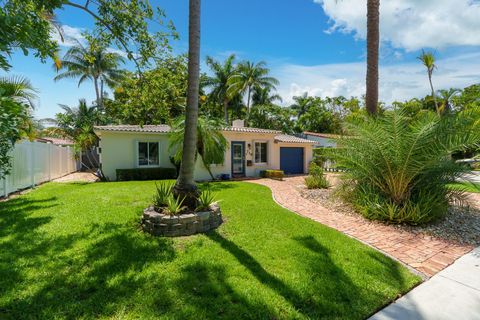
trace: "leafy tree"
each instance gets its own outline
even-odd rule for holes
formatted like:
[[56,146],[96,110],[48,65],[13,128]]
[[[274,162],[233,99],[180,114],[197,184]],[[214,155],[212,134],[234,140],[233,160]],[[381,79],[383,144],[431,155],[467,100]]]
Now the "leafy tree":
[[[20,49],[27,55],[31,51],[44,62],[49,56],[55,60],[58,49],[58,44],[52,36],[52,29],[57,28],[61,34],[61,29],[55,19],[55,11],[70,8],[85,13],[91,17],[95,23],[95,32],[103,41],[125,52],[128,59],[134,62],[139,69],[147,65],[153,60],[163,56],[169,48],[168,40],[172,37],[178,37],[171,22],[165,23],[165,14],[160,8],[154,10],[148,0],[98,0],[94,1],[86,0],[0,0],[0,68],[6,70],[10,68],[8,58],[16,49]],[[152,21],[159,26],[156,31],[149,30],[148,26]]]
[[253,92],[252,99],[252,104],[253,106],[262,105],[273,105],[276,101],[281,102],[282,102],[282,97],[278,94],[272,94],[272,88],[268,87],[255,87]]
[[174,193],[177,198],[184,199],[184,204],[191,209],[195,209],[198,201],[199,192],[194,180],[195,156],[197,149],[197,133],[199,102],[200,80],[200,31],[201,9],[200,0],[189,0],[189,41],[188,64],[188,76],[187,103],[185,117],[184,134],[180,172],[174,188]]
[[443,89],[438,91],[439,96],[441,100],[439,107],[441,113],[449,113],[453,111],[452,102],[453,97],[460,93],[460,89],[451,88],[447,90]]
[[460,110],[464,110],[480,108],[480,84],[475,84],[470,86],[463,89],[459,94],[452,97],[452,101],[454,105],[458,107]]
[[341,121],[339,117],[335,113],[331,111],[326,108],[324,102],[320,98],[316,98],[314,104],[310,106],[306,112],[301,116],[299,118],[297,122],[297,128],[301,131],[321,132],[330,133],[337,133],[341,132]]
[[294,123],[292,119],[292,113],[290,109],[281,107],[273,104],[266,105],[256,105],[251,111],[248,115],[247,119],[250,126],[255,127],[267,129],[278,130],[287,133],[293,133],[294,129]]
[[[228,145],[227,141],[221,131],[224,125],[224,123],[218,119],[201,116],[198,119],[197,132],[196,155],[198,152],[203,164],[209,173],[212,179],[215,179],[211,171],[211,164],[223,164],[225,155]],[[176,150],[174,157],[174,162],[178,162],[182,160],[183,156],[183,152],[182,145],[184,140],[185,128],[185,119],[179,118],[175,123],[169,137],[170,142],[169,149]]]
[[30,112],[33,106],[32,101],[35,97],[35,91],[27,79],[19,77],[14,77],[8,78],[4,77],[0,79],[0,178],[2,178],[10,172],[11,166],[11,158],[10,153],[17,141],[24,137],[28,137],[33,138],[34,134]]
[[377,114],[378,110],[378,92],[379,66],[378,68],[379,58],[380,32],[379,28],[380,16],[380,0],[367,0],[367,64],[366,87],[366,94],[365,98],[367,111],[370,115]]
[[233,96],[239,93],[247,95],[247,112],[250,112],[251,100],[252,93],[255,88],[265,88],[274,89],[279,84],[278,80],[270,76],[269,77],[270,70],[266,67],[266,63],[263,61],[256,63],[248,61],[239,63],[236,74],[232,75],[229,81],[229,86],[228,93]]
[[436,113],[440,114],[439,106],[438,106],[436,98],[435,91],[433,86],[432,79],[433,72],[437,67],[435,63],[435,55],[431,52],[426,52],[422,49],[422,53],[418,58],[426,68],[429,82],[431,90],[431,95],[433,99],[435,107]]
[[229,81],[232,76],[236,71],[236,67],[234,63],[235,55],[232,54],[222,63],[213,59],[212,57],[207,57],[206,63],[209,67],[213,73],[213,76],[207,77],[203,82],[204,85],[211,88],[210,96],[214,98],[215,101],[223,105],[223,108],[225,123],[229,124],[228,109],[229,103],[232,97],[227,94],[227,92],[229,85]]
[[307,92],[306,92],[301,96],[295,96],[293,97],[294,103],[289,107],[297,113],[297,118],[299,118],[304,114],[305,114],[310,107],[314,104],[315,104],[315,97],[309,96]]
[[157,62],[156,67],[150,71],[146,71],[140,76],[133,73],[127,73],[117,85],[114,91],[114,100],[105,100],[105,113],[114,123],[135,124],[143,125],[150,124],[159,124],[168,123],[173,119],[183,114],[185,110],[188,74],[186,57],[184,55],[175,57],[169,57]]
[[96,39],[89,36],[89,41],[86,47],[77,41],[75,46],[72,46],[65,54],[60,63],[53,64],[59,74],[53,79],[56,81],[67,78],[79,78],[79,87],[84,81],[89,80],[93,81],[95,90],[97,106],[102,107],[104,98],[104,84],[112,88],[121,80],[125,73],[119,69],[120,64],[124,63],[124,58],[117,53],[108,52],[107,48]]

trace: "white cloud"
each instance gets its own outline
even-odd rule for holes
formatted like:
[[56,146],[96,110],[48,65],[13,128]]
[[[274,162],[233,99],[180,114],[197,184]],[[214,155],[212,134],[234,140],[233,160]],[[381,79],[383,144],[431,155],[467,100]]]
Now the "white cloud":
[[[85,42],[85,38],[82,34],[86,29],[74,27],[67,25],[60,26],[60,31],[56,29],[52,32],[52,38],[57,41],[60,46],[66,47],[70,47],[76,45],[77,41],[83,43]],[[61,31],[62,37],[60,34]],[[63,40],[62,38],[63,35]]]
[[[381,35],[382,39],[391,43],[394,47],[412,51],[425,47],[440,48],[451,46],[461,46],[480,45],[479,31],[480,27],[480,3],[476,0],[389,0],[380,2]],[[339,31],[354,34],[357,38],[366,39],[366,1],[354,0],[313,0],[323,6],[324,11],[331,20],[332,26],[327,32]]]
[[[272,69],[273,75],[279,79],[281,84],[278,88],[278,92],[283,97],[285,106],[291,104],[293,96],[297,96],[307,92],[311,95],[324,96],[335,96],[342,95],[347,97],[354,96],[361,97],[365,92],[365,74],[366,66],[364,62],[355,62],[353,63],[329,64],[313,66],[306,66],[291,64],[280,65]],[[417,61],[412,62],[384,65],[380,65],[380,100],[389,103],[396,100],[405,100],[415,97],[422,97],[430,93],[425,68]],[[438,68],[434,74],[433,81],[436,89],[457,88],[463,88],[469,85],[480,82],[480,53],[472,53],[444,59],[437,60]]]

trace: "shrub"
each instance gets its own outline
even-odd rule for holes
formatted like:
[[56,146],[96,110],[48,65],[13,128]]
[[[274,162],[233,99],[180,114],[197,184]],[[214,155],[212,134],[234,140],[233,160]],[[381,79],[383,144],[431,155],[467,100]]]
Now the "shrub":
[[345,200],[352,202],[359,212],[369,219],[383,220],[395,223],[419,224],[429,222],[441,217],[447,212],[450,201],[459,196],[458,190],[453,190],[447,186],[453,182],[468,169],[454,162],[450,156],[453,151],[461,150],[480,141],[480,129],[473,112],[463,112],[456,115],[445,115],[441,117],[433,114],[427,114],[414,120],[407,117],[401,111],[392,111],[376,118],[371,118],[362,123],[348,124],[347,129],[352,137],[339,139],[339,148],[331,151],[339,165],[346,168],[344,184]]
[[312,162],[309,167],[309,176],[305,178],[305,183],[308,189],[321,189],[319,188],[325,189],[329,187],[330,185],[324,174],[322,167],[318,165],[314,162]]
[[183,203],[185,199],[185,198],[179,199],[181,198],[175,198],[172,193],[167,199],[166,207],[164,209],[164,213],[171,216],[175,215],[179,215],[184,209]]
[[263,178],[269,178],[273,179],[282,180],[284,177],[284,172],[281,170],[264,170],[260,172],[260,176]]
[[158,184],[156,182],[156,191],[153,200],[154,207],[157,208],[165,207],[167,204],[168,198],[172,195],[172,191],[174,184],[175,183],[167,181],[163,181]]
[[197,211],[209,210],[210,206],[215,202],[215,196],[211,191],[211,190],[207,188],[206,190],[202,191],[198,199],[198,204],[196,210]]
[[117,181],[136,181],[153,180],[157,180],[176,179],[176,168],[136,168],[134,169],[117,169],[116,172],[117,177]]

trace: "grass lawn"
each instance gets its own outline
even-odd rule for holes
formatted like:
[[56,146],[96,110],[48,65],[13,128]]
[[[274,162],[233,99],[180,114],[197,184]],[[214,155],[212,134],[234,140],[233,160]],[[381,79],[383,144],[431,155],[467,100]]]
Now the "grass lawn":
[[466,192],[476,193],[480,193],[480,185],[479,183],[465,182],[458,183],[452,184],[449,185],[450,188],[461,191]]
[[140,231],[138,224],[142,210],[149,204],[154,188],[154,182],[127,182],[123,183],[65,184],[48,183],[25,195],[0,204],[0,319],[42,318],[47,319],[97,318],[140,319],[162,318],[167,319],[287,319],[334,318],[363,319],[421,281],[405,268],[374,250],[331,229],[292,213],[273,203],[270,190],[262,186],[246,183],[222,183],[211,185],[218,194],[226,222],[219,229],[208,234],[176,239],[155,238]]

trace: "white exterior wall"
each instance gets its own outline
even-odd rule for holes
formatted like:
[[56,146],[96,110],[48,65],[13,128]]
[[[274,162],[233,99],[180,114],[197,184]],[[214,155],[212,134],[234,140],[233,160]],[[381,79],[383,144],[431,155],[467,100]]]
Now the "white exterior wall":
[[[259,175],[260,171],[270,169],[280,170],[280,147],[300,147],[304,148],[304,171],[308,172],[308,166],[312,159],[313,155],[312,145],[303,143],[276,143],[274,140],[275,134],[234,132],[230,131],[224,131],[224,135],[228,143],[224,164],[211,165],[211,171],[215,178],[221,174],[227,174],[231,176],[231,141],[245,142],[245,161],[252,160],[252,166],[245,165],[245,173],[247,177],[254,177]],[[137,168],[137,142],[159,142],[160,152],[160,158],[159,167],[174,167],[169,160],[168,143],[168,134],[153,133],[115,132],[102,131],[100,134],[100,146],[101,150],[100,157],[103,172],[108,179],[113,181],[116,180],[116,169],[126,169]],[[256,164],[253,162],[254,156],[254,141],[266,141],[268,144],[267,164]],[[212,179],[204,165],[199,157],[196,162],[195,175],[195,179],[199,181]]]
[[78,163],[74,158],[74,152],[72,147],[63,147],[47,143],[23,141],[16,144],[12,152],[12,166],[10,174],[5,177],[5,179],[0,179],[0,196],[6,196],[15,191],[31,187],[41,183],[55,179],[78,170]]

